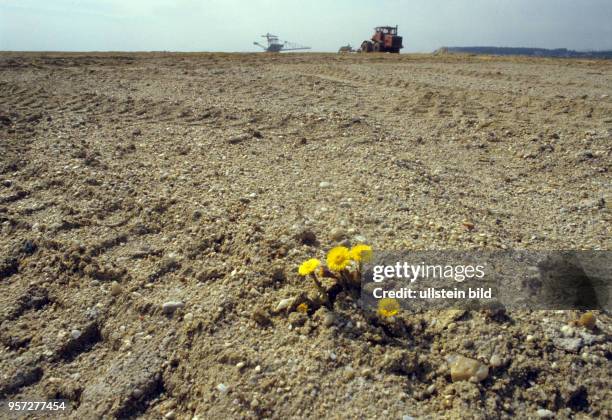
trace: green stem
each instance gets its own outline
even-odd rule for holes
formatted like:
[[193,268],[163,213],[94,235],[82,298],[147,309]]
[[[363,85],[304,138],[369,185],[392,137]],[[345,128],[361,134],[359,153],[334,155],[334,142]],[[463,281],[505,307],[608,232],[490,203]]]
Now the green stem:
[[321,296],[324,300],[326,304],[329,304],[329,297],[327,293],[318,279],[314,273],[311,273],[312,278]]

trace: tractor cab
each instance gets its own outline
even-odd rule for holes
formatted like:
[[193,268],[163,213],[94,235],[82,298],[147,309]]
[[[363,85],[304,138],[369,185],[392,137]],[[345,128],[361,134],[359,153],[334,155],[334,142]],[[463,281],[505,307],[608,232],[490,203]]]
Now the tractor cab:
[[384,35],[390,35],[394,36],[397,35],[398,28],[396,27],[377,27],[374,32],[381,33]]

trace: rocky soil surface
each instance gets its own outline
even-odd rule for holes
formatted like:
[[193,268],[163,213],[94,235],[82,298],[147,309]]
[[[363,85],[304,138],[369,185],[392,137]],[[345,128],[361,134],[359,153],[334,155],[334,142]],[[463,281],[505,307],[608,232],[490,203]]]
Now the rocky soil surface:
[[296,310],[298,303],[309,303],[316,287],[298,276],[296,266],[308,257],[322,258],[334,244],[368,243],[375,249],[610,249],[612,102],[612,66],[611,62],[450,56],[291,54],[0,54],[0,399],[63,398],[72,402],[66,418],[129,417],[180,419],[283,418],[611,418],[611,318],[600,310],[575,323],[582,313],[557,311],[493,313],[463,310],[403,312],[393,320],[382,320],[358,306],[355,293],[339,292],[330,309],[310,304],[307,311]]

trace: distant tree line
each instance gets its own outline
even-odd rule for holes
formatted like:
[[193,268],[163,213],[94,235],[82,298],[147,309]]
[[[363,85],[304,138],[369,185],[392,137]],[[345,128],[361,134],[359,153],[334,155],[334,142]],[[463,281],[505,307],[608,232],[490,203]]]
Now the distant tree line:
[[436,51],[438,53],[461,53],[491,55],[518,55],[544,57],[575,58],[589,58],[612,59],[612,50],[596,51],[580,51],[570,50],[563,48],[555,49],[513,47],[443,47]]

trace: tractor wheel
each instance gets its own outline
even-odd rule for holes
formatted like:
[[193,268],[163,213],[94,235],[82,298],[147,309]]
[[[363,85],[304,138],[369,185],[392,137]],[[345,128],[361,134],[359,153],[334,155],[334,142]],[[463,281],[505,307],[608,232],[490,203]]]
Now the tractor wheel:
[[360,52],[362,52],[367,53],[372,52],[372,43],[369,41],[364,41],[361,45]]
[[381,51],[381,47],[380,43],[376,42],[378,43],[374,43],[373,47],[373,51],[376,53],[382,52]]

